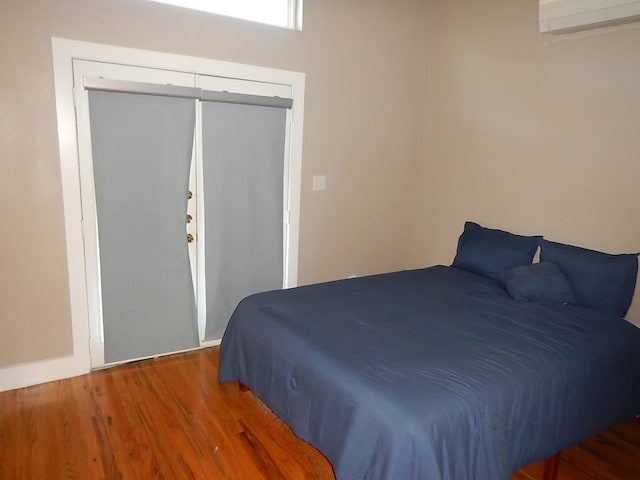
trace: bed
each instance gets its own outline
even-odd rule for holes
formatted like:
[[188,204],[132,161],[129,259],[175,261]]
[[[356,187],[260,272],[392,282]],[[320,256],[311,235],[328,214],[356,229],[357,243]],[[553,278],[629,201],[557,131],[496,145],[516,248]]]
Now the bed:
[[300,437],[319,449],[332,464],[337,480],[380,479],[501,480],[528,463],[547,458],[610,426],[640,413],[640,329],[617,315],[594,308],[549,301],[518,301],[496,278],[470,271],[457,265],[411,270],[256,294],[241,300],[230,321],[221,344],[219,382],[238,381],[247,386]]

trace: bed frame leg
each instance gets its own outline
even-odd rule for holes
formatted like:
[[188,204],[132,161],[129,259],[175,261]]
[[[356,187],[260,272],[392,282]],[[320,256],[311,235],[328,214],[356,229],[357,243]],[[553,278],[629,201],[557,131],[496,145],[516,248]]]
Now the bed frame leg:
[[250,391],[250,388],[243,383],[238,381],[239,389],[242,392],[246,392]]
[[544,464],[543,475],[542,480],[557,480],[561,452],[558,453],[544,460]]

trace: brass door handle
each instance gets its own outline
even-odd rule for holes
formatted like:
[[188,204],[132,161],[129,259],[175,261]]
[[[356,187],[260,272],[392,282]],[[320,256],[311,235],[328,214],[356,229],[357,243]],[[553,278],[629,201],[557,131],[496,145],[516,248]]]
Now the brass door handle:
[[186,217],[186,222],[187,224],[191,223],[191,222],[193,218],[190,214],[187,214]]
[[195,239],[193,235],[189,233],[186,235],[187,243],[191,243],[195,241]]

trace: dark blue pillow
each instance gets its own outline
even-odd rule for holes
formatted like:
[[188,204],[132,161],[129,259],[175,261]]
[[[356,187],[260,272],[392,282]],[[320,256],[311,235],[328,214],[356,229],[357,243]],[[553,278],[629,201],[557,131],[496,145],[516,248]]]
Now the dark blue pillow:
[[638,254],[626,254],[614,255],[565,244],[541,240],[541,261],[548,261],[556,263],[568,278],[572,286],[576,299],[576,304],[609,312],[621,317],[625,316],[631,304],[634,293],[638,270]]
[[500,275],[500,279],[510,295],[516,300],[533,302],[538,301],[542,301],[566,304],[576,302],[571,285],[565,275],[556,264],[549,262],[541,262],[535,264],[524,266],[515,267],[505,271]]
[[530,264],[538,247],[538,242],[541,237],[535,236],[524,236],[516,235],[506,231],[486,228],[472,222],[466,222],[462,234],[459,239],[457,250],[452,266],[460,268],[498,280],[500,273],[513,267]]

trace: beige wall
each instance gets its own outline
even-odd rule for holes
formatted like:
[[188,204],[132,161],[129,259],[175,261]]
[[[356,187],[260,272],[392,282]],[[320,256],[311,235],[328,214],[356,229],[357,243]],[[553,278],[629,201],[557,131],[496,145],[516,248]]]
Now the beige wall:
[[[640,60],[640,24],[565,36],[537,34],[537,0],[400,0],[305,0],[305,32],[292,32],[135,0],[0,0],[0,209],[3,213],[0,250],[0,367],[71,353],[71,335],[50,40],[53,36],[302,71],[307,74],[299,274],[301,283],[449,262],[465,219],[525,234],[544,233],[548,238],[613,252],[640,251],[640,131]],[[311,192],[311,175],[327,174],[327,192]],[[640,321],[640,305],[636,301],[631,316]]]
[[[72,348],[50,39],[53,36],[301,71],[307,73],[299,275],[302,283],[396,269],[404,265],[404,250],[397,248],[398,232],[406,231],[408,220],[403,213],[408,200],[407,186],[415,147],[415,127],[419,105],[415,101],[420,85],[421,62],[416,61],[424,41],[424,2],[417,0],[388,1],[384,0],[306,0],[304,32],[294,32],[136,0],[0,0],[0,210],[3,214],[0,248],[0,367],[68,354]],[[311,177],[314,173],[327,174],[327,191],[311,192]]]
[[[471,219],[491,227],[504,228],[521,234],[543,234],[549,239],[616,253],[640,251],[640,69],[640,23],[562,36],[537,33],[537,0],[465,0],[458,1],[432,0],[428,14],[428,48],[424,56],[427,68],[416,170],[412,241],[407,267],[451,262],[464,220]],[[640,322],[640,301],[636,300],[629,317]]]

